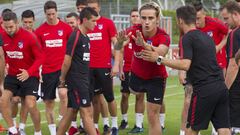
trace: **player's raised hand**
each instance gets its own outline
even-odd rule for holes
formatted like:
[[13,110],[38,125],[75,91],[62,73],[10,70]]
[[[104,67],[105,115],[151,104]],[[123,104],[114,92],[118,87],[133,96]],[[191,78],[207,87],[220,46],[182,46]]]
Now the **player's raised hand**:
[[117,38],[117,44],[115,46],[115,50],[119,50],[123,48],[122,47],[128,43],[130,39],[129,38],[132,33],[133,32],[128,33],[125,31],[120,31],[119,33],[118,31]]
[[24,81],[28,79],[29,78],[29,74],[28,74],[27,70],[23,69],[18,69],[22,72],[19,74],[17,74],[17,79],[23,82]]
[[132,37],[134,41],[135,41],[136,45],[144,47],[145,45],[145,41],[143,37],[141,32],[138,30],[136,32],[136,38],[133,34]]

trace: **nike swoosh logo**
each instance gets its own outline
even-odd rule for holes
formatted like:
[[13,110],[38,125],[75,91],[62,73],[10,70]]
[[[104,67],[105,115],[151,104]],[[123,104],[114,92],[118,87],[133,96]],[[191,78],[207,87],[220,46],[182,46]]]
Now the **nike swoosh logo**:
[[111,73],[105,73],[105,76],[109,75]]
[[154,98],[154,101],[158,101],[162,99],[160,98]]
[[33,91],[34,94],[39,93],[37,91]]
[[45,33],[42,35],[46,36],[50,34],[51,33]]

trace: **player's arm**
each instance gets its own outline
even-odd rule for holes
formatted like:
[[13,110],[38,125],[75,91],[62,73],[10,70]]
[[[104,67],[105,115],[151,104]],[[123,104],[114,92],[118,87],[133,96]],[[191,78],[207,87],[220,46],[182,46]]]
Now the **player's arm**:
[[67,74],[69,70],[71,65],[72,57],[69,55],[65,55],[63,64],[61,70],[61,74],[59,79],[60,83],[59,82],[59,87],[65,87],[65,79]]
[[182,70],[179,70],[178,73],[180,85],[181,84],[183,85],[186,84],[186,71]]
[[4,78],[5,68],[5,61],[3,49],[0,45],[0,93],[3,89]]
[[216,47],[216,53],[218,53],[226,44],[227,43],[228,35],[225,35],[222,40]]
[[238,49],[238,51],[235,55],[235,61],[240,68],[240,49]]

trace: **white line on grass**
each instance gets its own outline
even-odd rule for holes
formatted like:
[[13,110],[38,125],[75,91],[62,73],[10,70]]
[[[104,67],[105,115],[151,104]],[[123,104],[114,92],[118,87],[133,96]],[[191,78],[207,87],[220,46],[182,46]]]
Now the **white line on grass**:
[[[165,98],[171,97],[183,94],[183,92],[177,92],[179,93],[169,94],[164,96],[164,98]],[[32,124],[27,124],[26,127],[30,127],[34,125]],[[41,124],[43,124],[47,123],[47,121],[42,121]],[[131,106],[135,105],[135,103],[131,103],[131,104],[128,105]],[[39,112],[43,112],[46,110],[42,110]],[[172,87],[175,86],[173,87],[177,87],[177,84],[176,86],[172,85]],[[118,110],[120,108],[118,105]],[[168,86],[168,88],[169,88],[169,87]]]

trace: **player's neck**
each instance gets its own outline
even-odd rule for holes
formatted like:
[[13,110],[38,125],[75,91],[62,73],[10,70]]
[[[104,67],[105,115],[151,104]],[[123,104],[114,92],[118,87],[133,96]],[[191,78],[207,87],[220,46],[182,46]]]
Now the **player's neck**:
[[143,36],[146,38],[150,38],[154,36],[157,32],[157,27],[155,28],[151,31],[143,31]]
[[195,24],[190,24],[192,25],[186,25],[183,29],[184,34],[188,33],[188,32],[196,29],[196,28]]
[[79,29],[83,35],[87,35],[88,30],[87,29],[87,28],[82,25],[79,25]]
[[57,20],[51,22],[47,21],[48,24],[51,25],[57,25],[58,24],[60,20],[59,19],[55,19]]

